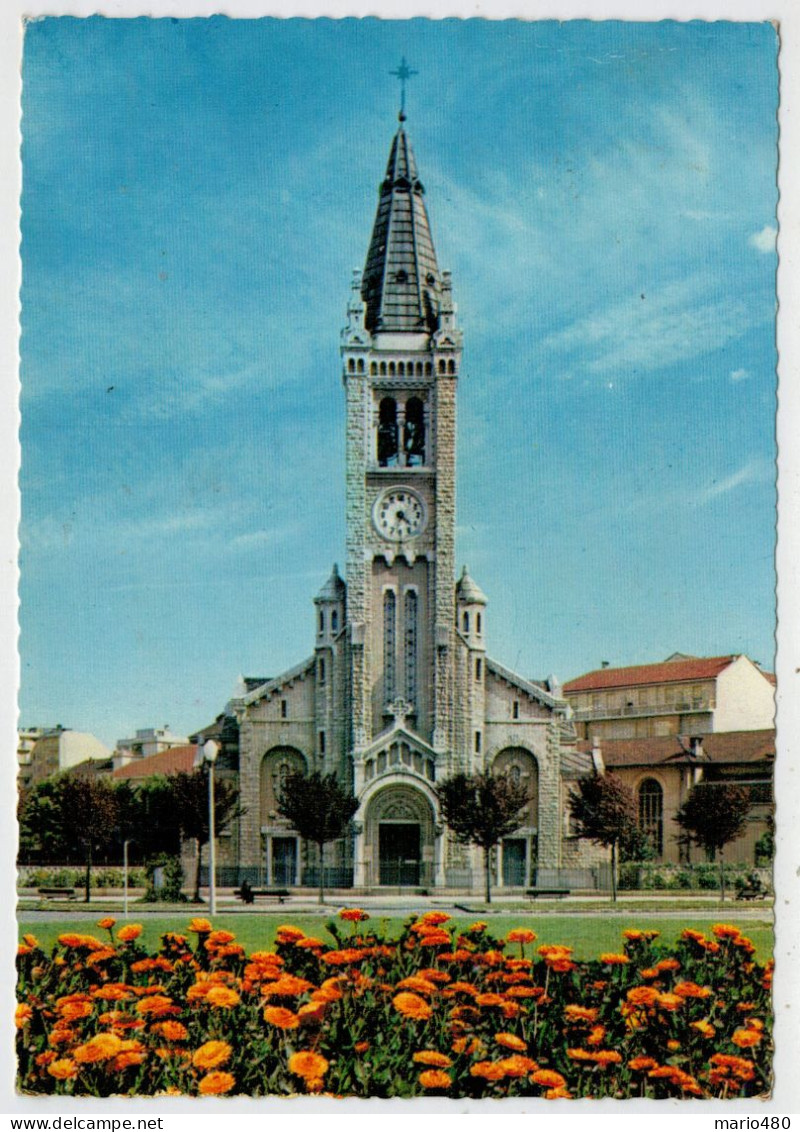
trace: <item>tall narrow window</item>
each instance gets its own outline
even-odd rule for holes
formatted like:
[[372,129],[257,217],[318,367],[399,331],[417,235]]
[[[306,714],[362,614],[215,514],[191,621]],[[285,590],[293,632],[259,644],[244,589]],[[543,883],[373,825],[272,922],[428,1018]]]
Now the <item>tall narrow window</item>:
[[383,467],[396,465],[398,461],[398,431],[396,402],[391,398],[385,398],[380,401],[377,443],[377,452],[378,464]]
[[392,702],[396,696],[396,603],[394,591],[387,590],[384,595],[384,646],[383,650],[384,672],[384,699],[386,703]]
[[512,717],[515,721],[519,719],[519,701],[514,700],[512,706]]
[[325,731],[320,731],[318,736],[319,748],[319,754],[324,755],[326,751],[326,735]]
[[288,704],[286,700],[282,698],[280,711],[281,713],[281,718],[286,719],[288,716]]
[[482,744],[481,743],[481,731],[476,731],[474,735],[474,740],[475,752],[479,754],[481,753]]
[[481,658],[477,658],[475,662],[475,677],[476,681],[480,681],[482,678],[482,662]]
[[319,610],[319,632],[322,633],[325,631],[325,615],[323,610]]
[[338,613],[335,609],[331,611],[331,629],[332,633],[336,633],[338,630]]
[[464,612],[462,620],[463,628],[464,633],[469,633],[469,612]]
[[639,826],[650,839],[657,855],[661,856],[663,849],[663,789],[656,779],[647,778],[640,785],[638,791]]
[[482,632],[482,617],[479,611],[476,615],[476,631],[479,636]]
[[423,402],[418,397],[412,397],[406,404],[403,446],[405,455],[405,461],[408,466],[416,466],[425,464],[425,431]]
[[404,652],[405,674],[405,692],[407,701],[412,705],[416,705],[417,689],[417,624],[418,602],[416,591],[408,590],[405,596],[404,607]]
[[324,685],[326,677],[325,662],[324,658],[320,658],[318,664],[318,669],[319,683]]

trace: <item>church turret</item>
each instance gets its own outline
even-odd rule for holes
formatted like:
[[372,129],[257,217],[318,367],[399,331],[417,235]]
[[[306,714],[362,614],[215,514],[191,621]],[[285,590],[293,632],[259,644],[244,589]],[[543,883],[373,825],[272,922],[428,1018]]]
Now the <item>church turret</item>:
[[344,626],[346,587],[338,572],[338,566],[334,563],[331,574],[323,587],[314,599],[317,613],[317,621],[316,642],[317,648],[333,641]]
[[457,626],[462,637],[470,648],[485,651],[484,636],[484,611],[488,602],[483,592],[468,573],[468,569],[465,565],[462,570],[462,574],[456,587],[457,607]]

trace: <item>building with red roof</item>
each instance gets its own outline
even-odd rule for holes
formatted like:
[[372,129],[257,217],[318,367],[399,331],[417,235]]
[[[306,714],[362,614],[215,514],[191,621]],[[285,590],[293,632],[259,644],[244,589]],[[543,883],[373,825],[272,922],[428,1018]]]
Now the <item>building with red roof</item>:
[[718,732],[771,729],[774,721],[774,676],[764,672],[746,656],[737,654],[702,658],[676,653],[660,663],[615,668],[604,666],[565,683],[563,693],[571,706],[579,738],[617,739],[696,735]]

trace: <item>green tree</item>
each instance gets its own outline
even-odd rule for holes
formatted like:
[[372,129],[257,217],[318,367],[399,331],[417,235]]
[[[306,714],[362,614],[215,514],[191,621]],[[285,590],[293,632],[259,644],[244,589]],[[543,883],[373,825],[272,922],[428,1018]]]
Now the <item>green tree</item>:
[[486,771],[470,775],[459,773],[443,781],[436,790],[443,818],[460,844],[475,844],[483,850],[486,902],[491,904],[491,852],[501,839],[518,830],[524,819],[524,812],[530,801],[527,787],[513,783],[507,775],[492,775]]
[[684,830],[688,840],[702,848],[711,861],[718,861],[721,902],[725,901],[724,847],[744,832],[751,806],[748,791],[744,788],[731,784],[700,781],[693,787],[683,805],[676,814],[676,822]]
[[317,845],[319,860],[319,903],[324,905],[324,847],[326,843],[336,840],[343,836],[359,806],[359,801],[351,792],[341,786],[335,773],[324,775],[317,771],[307,774],[296,770],[288,775],[281,789],[278,804],[278,812],[288,820],[303,839]]
[[611,849],[611,860],[612,902],[617,901],[617,879],[618,853],[620,845],[634,843],[636,839],[636,804],[632,790],[614,774],[608,773],[602,775],[589,775],[578,780],[577,789],[569,792],[568,805],[579,837]]
[[25,794],[20,807],[20,843],[21,855],[26,852],[45,860],[78,861],[85,866],[85,902],[90,900],[92,863],[96,855],[109,850],[118,833],[118,810],[115,787],[107,780],[64,772],[38,783]]
[[[193,901],[200,902],[200,876],[202,847],[209,842],[209,796],[208,773],[204,768],[191,772],[179,772],[163,778],[160,785],[154,783],[151,787],[150,801],[153,808],[162,812],[165,806],[171,812],[173,828],[177,828],[183,838],[196,840],[197,846],[197,863],[194,880]],[[215,791],[215,828],[217,835],[223,831],[243,813],[237,786],[229,779],[216,775],[214,783]]]

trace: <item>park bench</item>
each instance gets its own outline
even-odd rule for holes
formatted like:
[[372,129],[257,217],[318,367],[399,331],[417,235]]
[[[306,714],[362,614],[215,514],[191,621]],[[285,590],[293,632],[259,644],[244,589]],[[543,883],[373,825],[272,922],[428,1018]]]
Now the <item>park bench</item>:
[[555,888],[535,887],[527,890],[525,894],[531,900],[538,898],[539,896],[561,898],[568,896],[571,890],[564,888]]
[[241,888],[234,889],[234,894],[237,898],[246,902],[250,903],[257,897],[262,897],[276,899],[282,904],[290,895],[290,890],[283,888],[256,888],[250,889],[250,895],[251,899],[247,900],[243,894]]
[[38,894],[44,898],[58,898],[70,900],[76,899],[76,893],[74,888],[70,887],[38,887]]
[[752,900],[764,897],[767,893],[767,889],[757,876],[749,876],[746,881],[741,881],[736,884],[736,900]]

